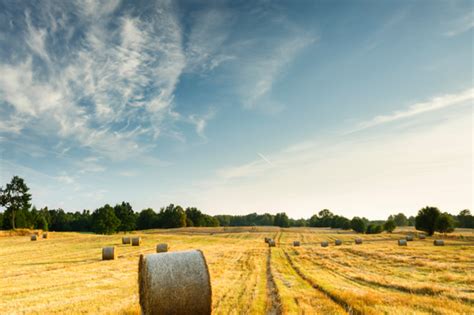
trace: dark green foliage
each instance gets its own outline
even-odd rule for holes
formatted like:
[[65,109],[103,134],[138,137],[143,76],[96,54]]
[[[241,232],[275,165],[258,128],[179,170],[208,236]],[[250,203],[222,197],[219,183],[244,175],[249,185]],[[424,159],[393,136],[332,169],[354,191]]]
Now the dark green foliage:
[[289,219],[286,213],[284,212],[280,213],[275,214],[274,223],[275,226],[284,227],[289,227]]
[[386,221],[383,226],[383,229],[388,232],[391,233],[395,230],[396,226],[395,221],[390,219]]
[[29,194],[29,189],[23,179],[17,176],[14,176],[4,189],[0,187],[0,206],[6,208],[5,215],[9,220],[4,221],[4,228],[10,228],[14,229],[17,227],[28,227],[28,211],[30,207],[31,194]]
[[438,218],[436,222],[436,231],[440,232],[441,233],[449,233],[454,231],[454,220],[450,214],[446,213],[442,213]]
[[415,226],[415,218],[414,216],[410,216],[408,219],[408,226]]
[[121,204],[117,204],[114,208],[114,210],[116,217],[120,220],[120,224],[117,230],[119,231],[123,231],[123,232],[135,230],[137,217],[133,210],[131,205],[127,202],[122,202]]
[[378,234],[383,232],[383,228],[382,225],[373,224],[369,224],[367,227],[366,234]]
[[415,220],[415,226],[417,230],[423,231],[427,232],[429,236],[433,235],[436,230],[436,222],[439,217],[441,213],[439,209],[435,207],[425,207],[419,211],[417,216]]
[[395,215],[390,215],[388,219],[390,220],[394,220],[397,227],[398,226],[407,226],[409,222],[406,216],[402,213],[399,213]]
[[360,233],[365,233],[367,225],[365,220],[362,218],[358,217],[354,217],[351,221],[351,227],[355,232]]
[[474,217],[471,213],[469,209],[465,209],[461,211],[460,212],[456,218],[458,222],[458,226],[461,228],[474,228]]
[[137,223],[137,229],[140,230],[151,229],[157,227],[158,216],[154,211],[153,209],[149,208],[147,209],[142,210],[138,216]]
[[114,210],[110,205],[106,204],[106,205],[100,208],[95,210],[92,215],[92,220],[93,224],[92,228],[95,233],[104,234],[111,234],[115,233],[120,225],[120,220],[116,216]]
[[176,206],[171,204],[165,208],[161,209],[158,215],[158,226],[162,228],[177,228],[186,226],[186,215],[184,211],[181,206]]

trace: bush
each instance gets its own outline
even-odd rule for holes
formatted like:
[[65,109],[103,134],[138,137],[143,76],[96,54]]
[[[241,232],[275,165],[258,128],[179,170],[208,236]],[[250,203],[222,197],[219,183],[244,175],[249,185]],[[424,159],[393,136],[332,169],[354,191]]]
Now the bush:
[[438,218],[436,222],[436,231],[440,232],[441,233],[449,233],[453,231],[454,229],[454,221],[452,217],[447,213],[442,213]]
[[383,229],[388,232],[391,233],[395,230],[396,226],[396,224],[394,220],[387,220],[384,224]]
[[383,229],[382,225],[370,224],[367,228],[366,234],[377,234],[382,233]]
[[355,232],[360,233],[365,233],[366,229],[366,225],[365,221],[361,218],[357,217],[354,217],[351,221],[351,227]]

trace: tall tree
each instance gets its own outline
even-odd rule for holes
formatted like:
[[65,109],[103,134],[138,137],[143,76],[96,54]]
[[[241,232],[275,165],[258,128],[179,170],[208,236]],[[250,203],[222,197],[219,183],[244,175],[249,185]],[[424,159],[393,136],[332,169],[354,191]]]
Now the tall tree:
[[415,219],[415,228],[418,230],[424,231],[428,233],[429,236],[433,235],[436,229],[436,223],[441,213],[439,209],[435,207],[426,207],[419,210],[418,214]]
[[106,204],[106,205],[94,211],[92,215],[92,226],[95,233],[106,234],[111,234],[115,233],[120,224],[120,220],[116,216],[114,210],[110,205]]
[[24,210],[26,211],[30,208],[31,194],[29,194],[29,189],[23,179],[17,176],[14,176],[11,181],[11,182],[6,185],[5,189],[0,188],[0,206],[5,207],[6,211],[5,212],[9,214],[10,218],[10,224],[12,229],[16,229],[16,215],[18,211]]
[[454,229],[454,221],[452,217],[447,213],[442,213],[438,218],[436,222],[436,231],[440,232],[441,233],[449,233],[453,231]]
[[118,228],[118,231],[125,231],[123,232],[135,230],[136,226],[136,216],[131,205],[127,202],[122,202],[121,204],[117,204],[114,208],[114,211],[116,216],[120,221],[121,222]]
[[286,213],[284,212],[280,213],[278,213],[275,215],[274,224],[275,226],[284,227],[289,227],[289,219]]
[[383,226],[384,230],[388,232],[388,233],[392,233],[395,230],[396,226],[395,221],[392,219],[390,219],[385,222]]
[[366,221],[362,218],[358,217],[354,217],[351,221],[351,227],[355,232],[360,233],[365,233],[367,226]]

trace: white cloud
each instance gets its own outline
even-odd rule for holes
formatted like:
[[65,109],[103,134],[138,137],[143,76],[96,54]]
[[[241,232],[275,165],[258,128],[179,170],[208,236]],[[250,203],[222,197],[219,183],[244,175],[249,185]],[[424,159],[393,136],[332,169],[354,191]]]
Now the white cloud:
[[465,103],[474,101],[474,87],[455,94],[449,94],[432,98],[428,101],[416,103],[404,110],[396,111],[387,115],[379,115],[368,121],[360,123],[355,130],[356,131],[368,128],[382,124],[412,117],[424,113],[441,109],[446,107],[465,104]]
[[469,31],[474,28],[474,13],[471,8],[470,12],[463,16],[457,19],[450,22],[450,30],[444,33],[445,36],[451,37],[459,35],[468,31]]

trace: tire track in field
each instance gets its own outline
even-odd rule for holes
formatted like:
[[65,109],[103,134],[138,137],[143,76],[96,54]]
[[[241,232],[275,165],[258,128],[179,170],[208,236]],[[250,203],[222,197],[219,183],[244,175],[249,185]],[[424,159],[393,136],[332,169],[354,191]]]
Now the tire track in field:
[[266,269],[267,285],[267,300],[266,315],[278,315],[282,314],[281,305],[281,299],[276,285],[274,279],[271,269],[271,248],[269,247],[268,249]]
[[319,285],[309,278],[301,271],[299,267],[296,266],[291,258],[287,252],[284,249],[283,252],[289,264],[294,271],[313,288],[319,291],[325,295],[331,300],[335,303],[339,305],[350,314],[360,315],[364,313],[356,309],[348,303],[337,296],[328,291]]

